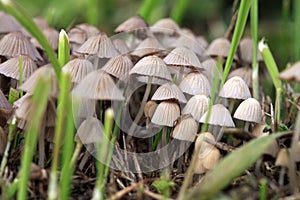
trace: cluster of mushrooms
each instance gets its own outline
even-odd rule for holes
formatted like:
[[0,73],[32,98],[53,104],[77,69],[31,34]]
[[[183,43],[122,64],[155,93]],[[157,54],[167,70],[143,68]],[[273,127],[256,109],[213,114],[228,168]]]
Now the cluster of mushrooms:
[[[252,42],[250,38],[243,38],[240,43],[238,54],[234,56],[235,64],[227,80],[217,95],[217,100],[212,107],[211,115],[208,122],[210,132],[199,133],[200,125],[206,121],[214,75],[222,77],[222,70],[217,69],[217,60],[220,56],[225,60],[229,52],[230,42],[227,38],[218,38],[209,43],[201,36],[197,36],[189,29],[181,28],[170,18],[162,19],[150,26],[139,16],[133,16],[115,28],[116,35],[111,37],[97,28],[88,24],[79,24],[67,31],[71,49],[71,60],[61,69],[70,72],[73,85],[72,94],[87,99],[78,107],[82,108],[77,117],[81,119],[78,126],[77,135],[85,145],[91,144],[100,139],[98,131],[103,129],[99,114],[99,101],[103,101],[105,105],[117,101],[134,106],[132,115],[134,124],[149,127],[154,126],[163,127],[161,145],[166,145],[167,130],[171,130],[171,137],[177,140],[193,142],[200,150],[195,172],[201,174],[213,168],[218,162],[221,156],[220,150],[214,145],[220,140],[225,128],[236,127],[235,122],[246,132],[254,132],[255,126],[261,124],[264,119],[264,112],[259,101],[251,97],[252,77],[251,65],[252,59]],[[25,129],[31,107],[31,99],[38,77],[51,73],[51,91],[46,112],[41,120],[41,128],[39,136],[39,167],[45,167],[45,144],[52,141],[57,106],[56,101],[59,94],[57,83],[54,71],[41,46],[14,18],[1,11],[0,16],[0,53],[1,59],[0,66],[1,82],[0,99],[1,115],[9,119],[13,112],[18,119],[18,125],[19,129]],[[58,31],[50,27],[43,19],[38,18],[34,20],[42,30],[54,50],[57,50],[58,38]],[[145,89],[139,97],[133,101],[133,97],[125,95],[128,85],[138,83],[144,83]],[[8,104],[6,96],[9,86],[27,93],[12,105]],[[20,74],[19,67],[20,56],[22,56],[22,74],[23,84],[19,85]],[[259,137],[265,134],[261,129],[252,137]],[[131,124],[128,130],[135,133],[136,127]],[[263,60],[258,52],[258,62]],[[81,162],[82,169],[86,162]]]

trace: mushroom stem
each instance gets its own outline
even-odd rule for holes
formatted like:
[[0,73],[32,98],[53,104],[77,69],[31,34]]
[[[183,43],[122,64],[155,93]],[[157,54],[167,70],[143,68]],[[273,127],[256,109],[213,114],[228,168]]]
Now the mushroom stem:
[[250,122],[246,121],[245,122],[244,131],[248,132],[249,130]]
[[232,115],[234,107],[236,100],[234,99],[229,98],[231,99],[229,100],[230,102],[228,110],[229,110]]
[[178,77],[176,83],[178,86],[182,80],[184,71],[184,67],[182,66],[180,66],[180,71],[179,69]]

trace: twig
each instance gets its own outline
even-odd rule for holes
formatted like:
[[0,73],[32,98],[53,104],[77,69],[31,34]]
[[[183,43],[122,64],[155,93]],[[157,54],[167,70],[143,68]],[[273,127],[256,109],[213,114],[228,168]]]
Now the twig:
[[230,39],[233,33],[236,23],[239,9],[237,9],[234,14],[231,20],[231,22],[224,36],[224,38],[229,39]]
[[218,142],[211,140],[210,139],[205,137],[205,141],[210,144],[213,145],[218,148],[227,152],[231,152],[235,150],[236,149],[232,146],[222,142]]

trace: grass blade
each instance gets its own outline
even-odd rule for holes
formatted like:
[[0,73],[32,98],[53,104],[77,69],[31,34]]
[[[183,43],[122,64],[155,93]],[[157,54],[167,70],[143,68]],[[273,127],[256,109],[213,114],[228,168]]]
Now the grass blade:
[[33,94],[32,99],[32,105],[30,113],[30,119],[26,133],[24,149],[24,152],[22,156],[19,189],[17,197],[18,200],[25,200],[27,196],[27,183],[28,185],[30,167],[34,153],[36,148],[38,135],[39,133],[41,123],[40,122],[46,109],[47,104],[50,91],[50,74],[46,77],[41,77],[38,81]]
[[154,11],[157,6],[158,6],[161,1],[159,0],[144,0],[140,7],[140,8],[138,12],[138,14],[142,16],[146,21],[149,21],[152,11]]
[[186,10],[189,4],[189,1],[187,0],[177,0],[171,12],[171,18],[176,22],[179,24],[180,24],[182,20]]
[[58,59],[60,66],[64,66],[68,61],[69,63],[70,57],[70,49],[69,40],[67,35],[65,31],[62,29],[59,34],[58,52]]
[[251,32],[253,44],[253,50],[252,69],[252,79],[253,97],[258,100],[259,100],[259,66],[257,60],[257,53],[258,35],[258,0],[252,0],[251,11]]
[[295,26],[294,41],[294,60],[297,61],[300,59],[300,39],[299,34],[300,36],[300,1],[293,1],[294,5],[294,17],[295,21],[294,28]]

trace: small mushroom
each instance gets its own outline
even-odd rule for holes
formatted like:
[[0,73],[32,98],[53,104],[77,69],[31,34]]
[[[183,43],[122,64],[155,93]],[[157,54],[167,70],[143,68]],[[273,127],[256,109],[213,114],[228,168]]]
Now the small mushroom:
[[159,54],[164,51],[165,51],[165,49],[159,42],[155,37],[149,37],[144,40],[130,53],[131,55],[139,58],[150,55],[155,55]]
[[249,88],[252,88],[252,68],[248,67],[250,66],[246,66],[244,67],[240,67],[231,71],[229,75],[228,74],[228,79],[233,78],[231,77],[237,76],[241,77],[246,83]]
[[199,95],[195,95],[191,98],[189,100],[185,106],[182,111],[182,114],[191,114],[191,115],[196,121],[200,122],[200,120],[203,114],[207,111],[209,103],[209,98],[204,94],[197,94]]
[[194,141],[197,134],[198,128],[199,125],[197,121],[195,121],[191,115],[182,115],[177,119],[176,124],[173,131],[172,136],[174,138],[180,140],[193,142]]
[[[217,38],[213,40],[208,47],[207,50],[208,55],[214,57],[219,57],[227,58],[227,56],[228,56],[231,44],[229,40],[225,38]],[[237,60],[237,56],[235,54],[233,58]]]
[[178,86],[172,83],[166,83],[162,85],[155,91],[155,92],[152,97],[151,100],[157,101],[170,100],[177,100],[182,103],[186,103],[187,102],[185,97],[181,90],[180,90]]
[[282,80],[289,81],[293,81],[300,82],[300,61],[298,61],[289,68],[286,69],[279,74],[279,78]]
[[[241,39],[239,46],[240,57],[242,61],[249,65],[252,63],[253,51],[253,42],[251,38],[247,37]],[[262,55],[260,53],[257,48],[257,61],[263,61]]]

